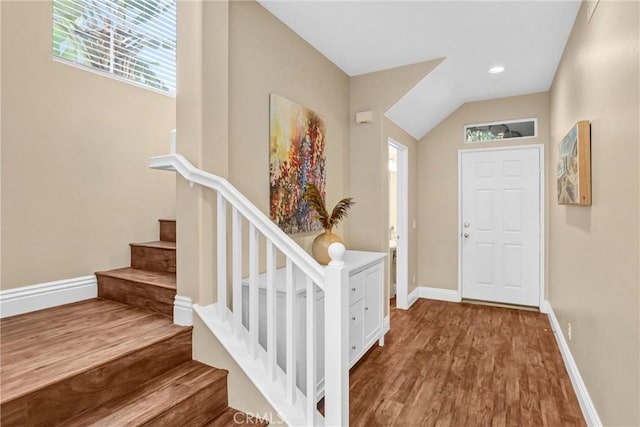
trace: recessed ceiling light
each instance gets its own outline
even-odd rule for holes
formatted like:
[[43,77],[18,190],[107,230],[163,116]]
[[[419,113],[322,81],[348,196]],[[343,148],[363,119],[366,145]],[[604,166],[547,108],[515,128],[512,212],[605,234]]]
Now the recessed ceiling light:
[[505,71],[505,67],[503,66],[494,66],[487,71],[492,74],[497,74],[501,73]]

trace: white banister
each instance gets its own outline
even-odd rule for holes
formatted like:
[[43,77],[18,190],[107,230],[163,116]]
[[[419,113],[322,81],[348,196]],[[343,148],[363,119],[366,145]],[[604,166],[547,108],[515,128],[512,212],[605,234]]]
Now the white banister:
[[221,193],[229,203],[237,209],[250,223],[254,223],[262,235],[271,240],[277,248],[291,258],[292,262],[308,274],[317,283],[323,283],[324,272],[322,266],[318,263],[259,209],[225,179],[202,170],[196,168],[180,154],[172,154],[170,155],[158,156],[150,158],[150,167],[156,169],[177,171],[186,181],[210,188]]
[[348,273],[342,258],[345,252],[345,247],[339,243],[332,243],[329,248],[329,255],[331,260],[325,271],[325,311],[328,307],[332,307],[330,315],[325,314],[325,337],[330,338],[325,340],[325,426],[349,426],[349,402],[348,398],[349,382],[348,374],[349,370],[349,344],[348,327],[343,326],[349,324],[349,308],[348,303],[349,299],[348,280]]
[[259,249],[258,244],[259,236],[254,224],[249,224],[249,312],[250,322],[249,331],[250,335],[249,342],[249,350],[253,359],[257,359],[258,355],[258,329],[259,321],[258,300],[259,296],[257,279],[258,273],[258,263]]
[[291,404],[295,404],[296,390],[296,369],[295,358],[294,335],[294,304],[295,292],[293,276],[293,262],[287,257],[285,271],[285,298],[286,334],[285,343],[286,351],[286,394],[287,398]]
[[226,221],[227,217],[226,201],[222,195],[218,192],[217,197],[217,227],[216,231],[217,235],[217,283],[217,299],[219,303],[219,314],[223,321],[226,317],[227,311],[227,236],[226,238],[227,225]]
[[240,213],[234,206],[232,210],[232,248],[233,256],[232,260],[233,264],[232,271],[233,307],[233,326],[235,335],[238,339],[241,335],[242,329],[242,218]]
[[[196,168],[182,156],[175,153],[175,133],[173,132],[171,154],[151,158],[151,168],[176,171],[191,185],[199,185],[217,192],[216,223],[216,263],[217,303],[204,307],[193,305],[203,321],[287,424],[293,426],[349,426],[349,327],[348,312],[349,308],[348,271],[342,259],[346,249],[340,242],[329,246],[330,263],[325,268],[319,264],[268,217],[225,179]],[[317,410],[319,392],[324,393],[325,405],[324,418]],[[324,312],[319,313],[317,298],[324,298]],[[244,220],[248,226],[247,244],[243,239]],[[280,254],[284,257],[284,268],[277,269]],[[263,236],[266,244],[264,253],[259,249]],[[317,351],[324,342],[324,356]],[[317,376],[322,367],[325,381]],[[325,324],[318,324],[321,314]],[[230,282],[230,294],[226,290]]]
[[311,279],[307,276],[306,281],[306,309],[307,313],[306,320],[306,353],[307,357],[306,372],[306,416],[309,425],[316,425],[316,416],[317,406],[315,397],[316,391],[316,309],[315,286]]
[[266,247],[266,259],[267,287],[266,291],[267,323],[267,344],[268,358],[267,362],[268,376],[271,381],[277,380],[277,352],[276,309],[276,296],[275,281],[276,259],[276,251],[271,241],[267,240]]

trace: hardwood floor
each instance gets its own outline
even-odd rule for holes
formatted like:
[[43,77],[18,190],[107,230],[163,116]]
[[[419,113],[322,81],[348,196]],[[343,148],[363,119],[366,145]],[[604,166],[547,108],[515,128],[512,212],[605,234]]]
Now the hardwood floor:
[[391,310],[391,331],[386,335],[384,347],[375,347],[350,371],[350,421],[352,426],[560,426],[585,426],[584,420],[546,315],[534,312],[462,303],[453,303],[420,299],[407,311]]

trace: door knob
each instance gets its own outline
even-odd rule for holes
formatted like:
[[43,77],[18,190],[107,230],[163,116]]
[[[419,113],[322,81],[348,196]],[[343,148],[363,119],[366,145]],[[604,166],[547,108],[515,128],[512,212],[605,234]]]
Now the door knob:
[[469,238],[470,234],[469,233],[465,233],[463,234],[464,238]]
[[470,223],[468,222],[466,222],[462,225],[466,228],[470,227]]

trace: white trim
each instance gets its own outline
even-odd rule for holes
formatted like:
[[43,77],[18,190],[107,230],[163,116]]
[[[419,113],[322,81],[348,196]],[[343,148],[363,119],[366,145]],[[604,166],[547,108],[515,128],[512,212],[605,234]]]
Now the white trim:
[[176,295],[174,299],[173,316],[174,324],[182,326],[193,326],[193,306],[191,298],[184,296]]
[[388,315],[384,317],[383,322],[382,334],[383,336],[390,331],[390,316]]
[[409,276],[408,269],[408,241],[409,237],[408,210],[408,147],[390,138],[388,138],[388,146],[394,147],[397,151],[397,181],[396,185],[397,191],[397,235],[400,236],[396,243],[396,304],[398,309],[408,309],[410,305],[408,302],[408,280]]
[[3,318],[75,302],[89,299],[97,297],[97,280],[95,275],[90,275],[74,278],[61,280],[12,289],[0,291],[0,317]]
[[416,287],[408,296],[408,305],[407,309],[411,307],[420,297],[419,292],[419,287]]
[[461,302],[461,296],[459,290],[446,289],[431,287],[417,287],[420,299],[421,298],[444,301],[453,302]]
[[237,338],[228,321],[222,321],[217,315],[219,302],[206,306],[194,305],[193,308],[196,313],[240,368],[272,407],[278,411],[278,415],[288,426],[304,426],[309,424],[305,418],[304,407],[305,398],[299,388],[295,387],[296,398],[294,403],[290,402],[285,393],[284,385],[286,374],[278,366],[276,370],[276,381],[272,380],[269,376],[266,367],[266,354],[259,345],[259,358],[255,359],[249,355],[245,340]]
[[461,243],[462,229],[462,154],[467,153],[493,151],[508,151],[532,149],[537,149],[539,154],[539,184],[540,188],[539,197],[539,218],[540,222],[539,251],[539,308],[541,312],[545,313],[545,289],[546,285],[545,278],[545,244],[546,228],[545,217],[546,211],[545,196],[545,157],[544,144],[531,144],[526,145],[503,147],[496,147],[472,149],[464,149],[458,150],[458,232],[457,236],[458,242],[458,292],[462,297],[462,247]]
[[596,410],[595,406],[592,401],[567,343],[565,339],[557,319],[549,301],[544,301],[543,306],[547,314],[554,334],[560,350],[565,366],[570,378],[587,425],[591,427],[600,427],[602,424]]

